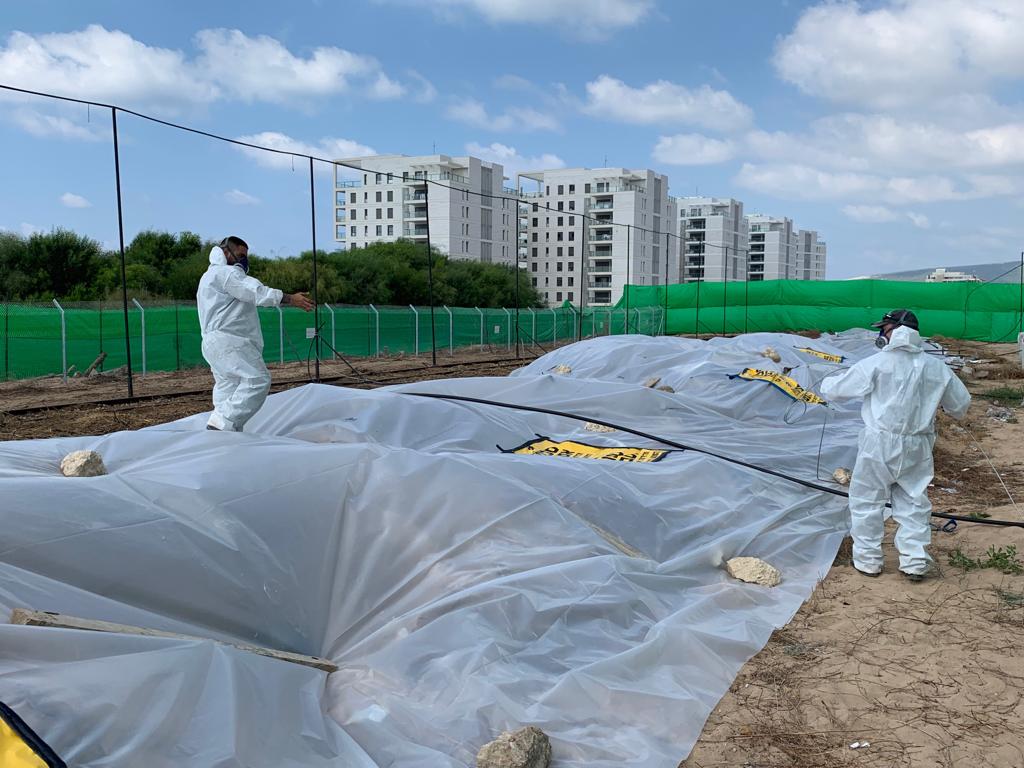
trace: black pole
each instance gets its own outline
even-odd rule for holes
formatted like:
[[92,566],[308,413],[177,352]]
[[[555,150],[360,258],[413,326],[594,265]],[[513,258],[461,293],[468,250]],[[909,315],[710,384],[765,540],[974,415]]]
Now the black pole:
[[519,237],[520,215],[519,205],[520,183],[520,177],[517,173],[516,181],[514,205],[515,227],[514,257],[515,293],[515,340],[516,358],[520,359],[520,318],[519,313],[521,304],[520,295],[520,270]]
[[314,167],[313,158],[309,157],[310,202],[311,218],[312,252],[313,278],[312,293],[314,308],[314,327],[315,361],[314,382],[320,382],[320,358],[321,354],[318,291],[318,276],[315,210]]
[[1020,295],[1020,320],[1019,324],[1020,328],[1019,333],[1024,333],[1024,251],[1021,252],[1021,261],[1019,271]]
[[669,275],[669,254],[670,248],[669,239],[670,233],[666,229],[665,248],[664,258],[665,260],[665,280],[663,288],[664,290],[664,308],[663,335],[668,335],[668,313],[669,299],[668,295]]
[[582,340],[582,334],[584,303],[585,292],[588,288],[587,280],[586,259],[587,258],[585,245],[587,242],[587,217],[585,213],[581,213],[581,228],[582,234],[580,246],[581,253],[580,262],[581,267],[580,272],[581,280],[579,304],[579,312],[577,334],[577,341]]
[[428,274],[428,292],[430,309],[431,329],[432,365],[437,366],[436,351],[436,346],[434,316],[434,300],[432,266],[432,251],[430,233],[429,210],[429,183],[425,183],[424,188],[425,194],[426,218],[426,239]]
[[[101,300],[99,303],[99,354],[102,355],[103,351],[103,303]],[[103,363],[101,362],[98,370],[103,371]]]
[[125,334],[126,367],[127,373],[128,399],[134,399],[130,341],[127,290],[126,281],[126,262],[124,238],[122,200],[119,161],[119,151],[117,121],[117,107],[111,107],[117,204],[119,237],[120,260],[122,283],[122,298]]
[[174,303],[175,315],[175,341],[176,363],[176,370],[180,370],[181,366],[180,343],[179,309],[179,305],[176,299]]
[[725,245],[725,256],[723,260],[723,295],[722,299],[723,307],[723,326],[722,335],[725,336],[727,331],[726,328],[726,321],[727,303],[726,299],[728,274],[727,273],[728,251],[729,250]]
[[9,304],[6,300],[4,303],[4,381],[8,380],[9,376]]
[[749,283],[750,281],[749,270],[748,266],[745,276],[745,303],[744,326],[744,334],[748,333],[749,298]]
[[[694,328],[694,338],[698,338],[699,332],[699,305],[701,284],[703,280],[702,276],[698,272],[696,291],[695,327]],[[701,264],[701,269],[705,268],[705,264]]]
[[626,333],[629,334],[629,294],[628,289],[630,278],[630,252],[631,228],[628,223],[626,226],[627,230],[626,268],[626,275],[624,283],[626,320]]

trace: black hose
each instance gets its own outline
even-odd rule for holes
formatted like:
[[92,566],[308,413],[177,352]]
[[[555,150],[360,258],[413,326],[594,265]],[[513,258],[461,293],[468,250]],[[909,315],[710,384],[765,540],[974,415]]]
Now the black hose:
[[[402,394],[426,398],[472,403],[514,410],[538,413],[598,424],[610,428],[667,445],[680,450],[704,454],[740,466],[789,481],[805,487],[849,499],[849,493],[773,470],[705,449],[678,442],[613,423],[593,418],[536,406],[521,405],[465,396],[418,392],[403,392]],[[973,523],[1024,528],[1024,521],[997,520],[989,518],[982,519],[937,512],[931,512],[932,516],[941,518]]]

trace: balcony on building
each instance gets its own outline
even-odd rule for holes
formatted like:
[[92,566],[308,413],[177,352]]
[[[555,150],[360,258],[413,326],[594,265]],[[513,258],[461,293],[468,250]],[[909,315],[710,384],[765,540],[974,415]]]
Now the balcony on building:
[[428,209],[425,204],[415,203],[405,203],[404,210],[404,217],[406,221],[415,221],[420,220],[424,221],[427,219]]
[[706,219],[702,218],[691,218],[687,224],[687,231],[696,230],[706,230]]
[[614,207],[614,197],[610,194],[593,195],[593,198],[588,200],[586,208],[589,211],[611,211]]
[[336,222],[343,222],[347,220],[347,212],[345,208],[335,208],[335,218]]
[[594,258],[592,253],[589,268],[590,274],[611,274],[612,270],[612,263],[611,259],[605,258]]
[[612,284],[610,276],[594,276],[588,282],[588,287],[592,289],[610,289]]
[[588,288],[589,297],[587,303],[591,306],[610,306],[612,303],[612,293],[610,289],[604,289]]
[[599,225],[592,224],[590,230],[590,242],[609,242],[613,240],[613,234],[612,227],[605,224]]
[[404,237],[409,238],[426,238],[428,233],[428,228],[425,224],[421,224],[408,222],[404,224],[403,231]]

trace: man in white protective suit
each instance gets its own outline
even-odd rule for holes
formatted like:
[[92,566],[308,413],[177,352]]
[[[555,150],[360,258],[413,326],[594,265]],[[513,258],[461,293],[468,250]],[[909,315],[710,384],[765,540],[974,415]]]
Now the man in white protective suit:
[[295,306],[309,312],[312,308],[312,302],[303,293],[285,294],[280,290],[267,287],[256,278],[248,276],[248,246],[241,238],[230,236],[212,249],[209,258],[210,265],[200,280],[197,292],[197,303],[202,336],[202,354],[210,366],[215,382],[212,398],[214,410],[207,423],[207,430],[239,431],[263,405],[271,384],[271,377],[263,359],[263,340],[257,307]]
[[883,569],[882,545],[886,502],[891,500],[893,517],[899,527],[895,537],[901,572],[912,581],[922,581],[931,561],[926,549],[931,540],[930,503],[926,492],[933,475],[934,419],[939,407],[958,420],[966,414],[971,398],[965,386],[942,360],[924,352],[915,314],[907,309],[892,310],[872,326],[880,329],[876,343],[882,350],[852,366],[843,373],[824,379],[819,390],[828,401],[863,397],[862,416],[865,425],[860,434],[857,458],[849,488],[854,567],[866,576],[878,576]]

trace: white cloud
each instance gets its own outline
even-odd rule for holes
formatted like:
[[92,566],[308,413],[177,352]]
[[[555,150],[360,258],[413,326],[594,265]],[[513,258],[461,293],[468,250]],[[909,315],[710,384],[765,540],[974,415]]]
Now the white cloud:
[[375,58],[334,47],[317,47],[306,55],[297,55],[273,37],[263,35],[251,37],[236,29],[203,29],[195,35],[196,56],[191,57],[182,51],[150,46],[121,31],[92,25],[76,32],[33,35],[14,31],[0,48],[0,80],[26,88],[138,107],[156,106],[174,111],[186,106],[205,105],[224,100],[282,103],[315,99],[359,89],[370,98],[395,99],[404,95],[407,87],[388,76]]
[[255,197],[235,188],[224,194],[224,199],[229,203],[236,205],[258,205],[261,201]]
[[927,216],[910,211],[901,213],[884,206],[870,205],[847,205],[842,208],[842,212],[848,217],[856,221],[864,223],[883,223],[898,222],[908,218],[915,227],[926,229],[930,227],[930,222]]
[[714,139],[698,134],[680,134],[672,136],[660,136],[653,152],[653,158],[659,162],[676,165],[704,165],[721,163],[731,159],[735,154],[736,148],[732,141]]
[[513,147],[496,142],[487,145],[471,142],[465,148],[467,153],[485,160],[503,164],[505,174],[511,181],[511,186],[515,186],[515,173],[545,169],[555,169],[565,167],[565,163],[559,156],[549,153],[545,153],[535,156],[525,156],[521,154]]
[[461,99],[452,103],[446,111],[446,117],[476,127],[498,132],[521,131],[525,132],[549,130],[553,131],[561,128],[558,120],[551,116],[530,108],[522,107],[511,107],[498,116],[489,114],[483,104],[473,99]]
[[969,3],[958,0],[890,0],[864,7],[854,2],[825,2],[804,11],[792,33],[779,41],[773,60],[779,75],[807,93],[833,101],[886,109],[903,109],[909,105],[924,106],[952,103],[966,95],[974,96],[1000,80],[1024,77],[1024,4],[1017,0],[979,0]]
[[125,33],[91,24],[81,31],[32,35],[17,31],[10,34],[4,47],[0,48],[0,80],[21,87],[104,101],[124,101],[136,104],[180,105],[184,103],[210,103],[219,97],[219,87],[204,77],[182,52],[143,44]]
[[[97,124],[86,123],[84,112],[81,120],[76,121],[60,115],[49,114],[39,110],[28,108],[18,108],[9,114],[10,119],[21,128],[30,134],[39,137],[52,137],[90,141],[98,141],[103,140],[109,135],[109,131],[102,128]],[[106,117],[104,113],[97,113],[96,117],[98,121],[101,116]]]
[[460,11],[473,11],[492,24],[530,24],[562,30],[569,34],[591,39],[601,39],[618,29],[636,25],[649,13],[654,4],[653,0],[391,0],[396,2],[427,7],[444,18],[456,20]]
[[495,88],[504,90],[521,91],[530,91],[534,89],[533,83],[529,80],[520,76],[511,74],[507,74],[495,78],[493,84]]
[[842,208],[842,212],[848,217],[856,221],[864,223],[882,223],[898,221],[900,217],[898,213],[884,206],[866,205],[847,205]]
[[619,80],[606,75],[586,84],[587,100],[583,110],[592,116],[638,124],[684,124],[700,126],[708,129],[725,131],[745,129],[752,120],[752,111],[726,91],[716,90],[707,85],[692,89],[664,80],[660,80],[640,88],[634,88]]
[[428,103],[433,101],[437,96],[437,89],[427,78],[415,70],[408,70],[407,75],[418,83],[419,89],[413,98],[418,103]]
[[66,207],[71,208],[86,208],[91,207],[92,204],[88,200],[81,196],[66,191],[60,198],[61,203]]
[[734,181],[742,187],[784,199],[809,200],[878,200],[893,205],[975,199],[1014,194],[1019,186],[1012,178],[985,176],[966,177],[967,187],[948,177],[933,175],[914,177],[898,176],[890,177],[876,174],[849,172],[832,172],[798,164],[771,164],[759,165],[744,163]]
[[[350,157],[356,157],[376,154],[375,150],[352,140],[334,137],[323,138],[316,144],[307,143],[282,133],[269,131],[256,134],[237,137],[239,141],[286,152],[292,152],[332,160]],[[280,169],[289,169],[293,167],[293,160],[290,155],[268,152],[249,147],[240,147],[241,150],[265,167]],[[308,161],[300,160],[300,165]]]

